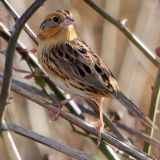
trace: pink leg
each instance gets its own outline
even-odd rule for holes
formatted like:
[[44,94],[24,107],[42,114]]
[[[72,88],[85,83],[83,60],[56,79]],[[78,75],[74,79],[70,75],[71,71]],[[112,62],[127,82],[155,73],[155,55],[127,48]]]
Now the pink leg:
[[101,140],[101,133],[102,133],[104,128],[103,115],[103,110],[102,106],[103,98],[101,97],[97,99],[96,102],[99,108],[99,122],[98,126],[96,126],[98,132],[98,136],[97,138],[98,146],[100,144]]

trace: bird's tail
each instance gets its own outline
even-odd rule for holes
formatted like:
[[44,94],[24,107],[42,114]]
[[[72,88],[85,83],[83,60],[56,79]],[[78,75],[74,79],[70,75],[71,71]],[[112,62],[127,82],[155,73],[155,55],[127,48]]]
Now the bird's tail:
[[148,127],[154,127],[154,124],[152,122],[140,109],[130,100],[120,91],[118,91],[116,95],[116,97],[120,103],[126,107],[131,113],[132,114],[141,120],[144,125]]

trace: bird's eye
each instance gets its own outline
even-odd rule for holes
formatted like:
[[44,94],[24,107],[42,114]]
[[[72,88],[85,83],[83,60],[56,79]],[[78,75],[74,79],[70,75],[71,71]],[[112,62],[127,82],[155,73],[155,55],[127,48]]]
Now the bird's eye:
[[55,15],[52,19],[54,23],[59,23],[60,22],[60,18],[56,16]]
[[54,16],[54,17],[44,20],[45,21],[41,24],[40,28],[43,29],[47,29],[49,27],[53,27],[58,25],[61,21],[60,17]]

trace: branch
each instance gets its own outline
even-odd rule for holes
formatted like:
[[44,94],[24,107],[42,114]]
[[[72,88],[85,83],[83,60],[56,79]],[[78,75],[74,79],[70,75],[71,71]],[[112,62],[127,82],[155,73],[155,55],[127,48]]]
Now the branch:
[[84,0],[88,5],[98,13],[104,18],[110,22],[117,28],[124,33],[124,34],[128,39],[130,41],[147,57],[154,65],[158,67],[159,65],[159,64],[158,60],[157,60],[155,55],[147,48],[148,47],[144,45],[137,36],[132,33],[125,25],[123,21],[119,21],[114,18],[104,10],[91,0]]
[[[2,138],[7,151],[8,155],[11,160],[21,160],[21,158],[18,150],[14,142],[10,132],[8,131],[4,131],[6,132],[2,132]],[[1,130],[5,130],[3,129],[6,128],[6,125],[4,121],[3,124],[3,128],[1,125]]]
[[[1,0],[1,1],[6,8],[14,18],[14,20],[18,20],[20,17],[18,14],[9,3],[7,0]],[[34,43],[38,44],[36,36],[31,29],[26,23],[24,26],[25,33],[26,32],[33,41]]]
[[[159,102],[160,98],[160,64],[159,67],[156,78],[154,86],[152,93],[150,105],[149,116],[151,120],[153,123],[154,124],[155,124],[156,116],[158,109]],[[144,150],[145,152],[150,154],[151,150],[151,148],[150,144],[146,142],[144,145]],[[153,134],[154,128],[148,128],[146,133],[151,137],[153,137]]]
[[[101,151],[107,158],[107,159],[112,160],[120,160],[119,157],[119,156],[115,150],[114,152],[114,148],[113,150],[112,146],[106,145],[106,143],[100,143],[99,146],[98,146]],[[88,135],[86,132],[80,131],[75,127],[73,126],[75,125],[71,125],[74,132],[86,137],[88,137]],[[96,138],[92,136],[89,137],[92,141],[93,141],[96,146],[97,144],[97,138]]]
[[[20,95],[25,97],[47,109],[57,113],[59,112],[59,109],[48,103],[47,99],[39,95],[38,92],[42,92],[40,90],[34,87],[28,85],[19,81],[15,80],[12,81],[12,85],[11,87],[12,91]],[[131,146],[124,142],[119,140],[110,134],[102,133],[102,140],[103,140],[108,143],[113,145],[123,151],[136,158],[140,160],[153,160],[153,158],[140,151],[134,147]],[[77,126],[81,128],[87,132],[92,134],[96,136],[98,136],[98,133],[96,128],[78,118],[69,113],[65,111],[61,110],[60,115],[60,116]],[[0,83],[1,85],[2,81],[3,76],[0,76]]]
[[21,17],[21,18],[17,20],[15,25],[14,26],[12,30],[12,34],[7,47],[6,54],[5,65],[3,81],[0,98],[0,117],[1,123],[4,117],[7,103],[7,102],[9,95],[11,82],[12,76],[13,61],[14,57],[14,53],[16,45],[17,40],[23,27],[25,23],[38,8],[42,5],[45,0],[36,0],[26,11]]
[[78,159],[87,160],[94,160],[96,159],[92,158],[88,155],[83,152],[76,149],[70,147],[66,145],[64,145],[55,140],[46,137],[36,133],[32,131],[19,126],[15,124],[9,123],[7,123],[5,127],[4,125],[5,130],[7,129],[11,130],[20,135],[28,138],[35,141],[45,145],[49,147],[64,153],[70,156]]
[[125,125],[118,122],[116,122],[117,127],[118,127],[129,133],[138,137],[151,144],[156,145],[159,147],[160,147],[160,141],[157,140],[150,137],[144,133],[136,129],[134,129]]

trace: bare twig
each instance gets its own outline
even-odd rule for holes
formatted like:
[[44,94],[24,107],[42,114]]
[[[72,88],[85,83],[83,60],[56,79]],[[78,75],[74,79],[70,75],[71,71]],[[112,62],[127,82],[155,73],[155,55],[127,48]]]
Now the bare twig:
[[[40,90],[19,81],[13,79],[11,89],[16,93],[21,95],[44,107],[47,109],[52,111],[56,113],[59,112],[59,109],[58,109],[52,105],[47,103],[47,99],[39,95],[38,92],[42,92]],[[149,156],[135,148],[121,141],[109,134],[103,133],[102,134],[102,140],[111,144],[123,151],[136,158],[140,160],[153,160],[153,158]],[[97,129],[80,119],[65,111],[61,110],[60,115],[60,116],[77,126],[83,129],[87,132],[97,136],[98,134]],[[2,76],[0,76],[0,85],[2,81]]]
[[12,30],[12,34],[7,47],[6,54],[5,66],[4,73],[3,85],[2,86],[0,98],[0,119],[2,123],[3,118],[4,118],[7,101],[7,100],[9,96],[11,82],[12,76],[13,61],[14,57],[14,53],[16,45],[17,40],[23,27],[25,23],[38,8],[43,4],[45,0],[36,0],[26,11],[21,17],[21,18],[17,20],[15,25],[14,26]]
[[[114,151],[112,147],[108,145],[107,145],[104,143],[100,143],[99,147],[102,153],[106,156],[107,154],[107,159],[112,160],[120,160],[118,154],[116,152],[112,152]],[[86,137],[88,137],[88,134],[86,132],[80,131],[75,127],[73,126],[75,125],[71,125],[73,129],[74,132]],[[96,144],[97,144],[97,138],[93,137],[94,136],[89,136],[90,139]]]
[[[150,105],[149,116],[153,123],[154,125],[155,123],[156,117],[158,109],[158,106],[160,98],[160,66],[159,64],[159,68],[157,74],[157,75],[154,86],[152,93]],[[144,145],[144,151],[149,154],[150,154],[151,150],[151,148],[150,144],[146,142]],[[151,137],[153,137],[153,134],[154,128],[148,128],[146,133]]]
[[[6,8],[14,18],[16,20],[18,20],[20,17],[18,14],[9,3],[7,0],[1,0],[1,1]],[[36,36],[31,29],[26,23],[24,26],[24,29],[26,32],[34,42],[35,43],[37,44],[37,41]]]
[[[11,135],[9,131],[4,131],[6,132],[2,132],[2,138],[6,147],[8,155],[9,156],[11,160],[21,160],[21,158],[16,146]],[[0,129],[5,130],[6,126],[5,122],[3,122],[3,126],[1,126],[2,128]]]
[[[40,7],[44,0],[36,0],[31,6],[22,16],[16,23],[12,31],[12,35],[8,44],[8,46],[6,52],[6,56],[4,73],[3,86],[2,84],[0,99],[0,133],[2,130],[1,125],[4,124],[5,126],[3,117],[4,118],[7,102],[9,96],[11,81],[12,75],[12,71],[14,54],[15,46],[21,30],[25,23],[36,10]],[[10,146],[10,149],[8,149],[9,155],[10,157],[10,154],[12,158],[10,159],[15,159],[19,160],[21,159],[17,149],[9,132],[4,132],[6,133],[2,133],[4,139],[6,144],[6,147]]]
[[144,133],[136,129],[134,129],[125,125],[118,122],[116,122],[117,127],[118,127],[131,134],[135,136],[139,137],[145,141],[151,144],[156,145],[159,147],[160,147],[160,141],[157,140],[150,137]]
[[50,138],[48,138],[39,134],[36,133],[32,131],[19,126],[15,124],[9,123],[7,123],[5,128],[13,131],[18,134],[33,140],[37,142],[41,143],[49,147],[64,153],[72,157],[83,160],[95,160],[95,158],[92,158],[88,155],[83,152],[78,150],[62,144],[57,141]]
[[103,17],[110,22],[117,28],[124,33],[124,34],[128,39],[130,41],[147,57],[152,63],[158,67],[159,65],[159,64],[158,60],[157,60],[155,55],[148,49],[148,47],[143,44],[138,37],[131,32],[125,25],[123,22],[125,21],[119,21],[114,18],[100,7],[95,3],[91,0],[84,0],[87,4],[97,12]]

